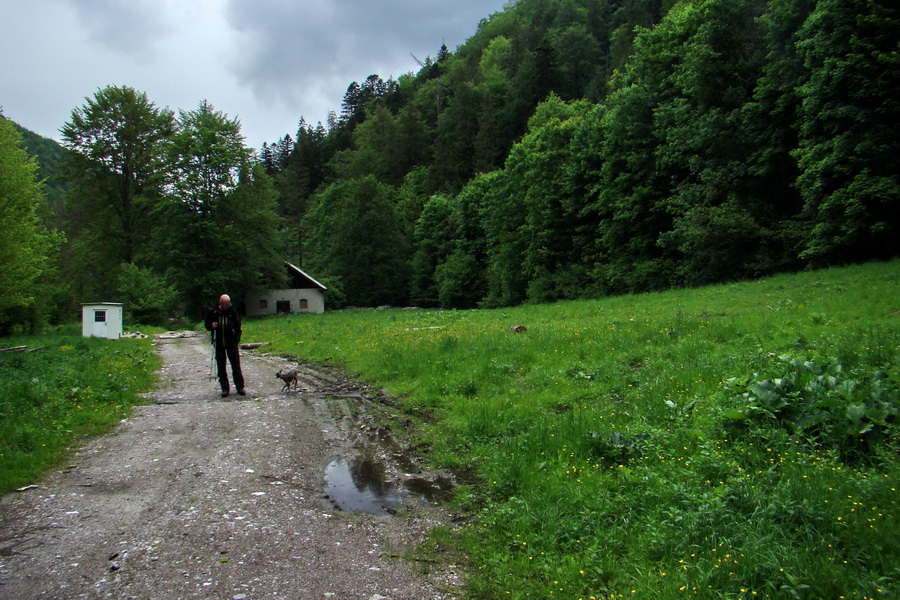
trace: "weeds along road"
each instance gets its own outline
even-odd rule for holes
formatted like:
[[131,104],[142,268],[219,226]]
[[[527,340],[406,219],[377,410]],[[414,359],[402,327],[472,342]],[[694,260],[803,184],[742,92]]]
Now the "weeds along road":
[[323,494],[325,466],[337,458],[349,457],[365,428],[365,412],[379,408],[365,396],[366,389],[324,369],[301,367],[300,392],[281,392],[282,382],[273,376],[288,361],[241,352],[248,396],[219,397],[217,381],[210,379],[210,348],[205,335],[156,339],[164,362],[158,388],[149,396],[150,404],[138,408],[110,434],[84,445],[64,466],[29,489],[0,498],[0,600],[134,598],[139,600],[202,598],[249,600],[259,599],[416,600],[457,598],[460,583],[453,565],[440,565],[431,558],[416,561],[415,546],[441,518],[435,507],[414,506],[395,516],[342,512]]

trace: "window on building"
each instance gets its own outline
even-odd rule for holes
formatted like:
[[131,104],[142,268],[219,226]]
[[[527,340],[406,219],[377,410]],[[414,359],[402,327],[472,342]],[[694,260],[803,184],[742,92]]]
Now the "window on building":
[[98,323],[106,323],[106,310],[96,310],[94,313],[94,321]]
[[268,300],[263,299],[259,300],[259,309],[264,310],[268,309],[268,305],[267,301]]
[[308,309],[308,300],[306,299],[300,299],[299,304],[300,309]]

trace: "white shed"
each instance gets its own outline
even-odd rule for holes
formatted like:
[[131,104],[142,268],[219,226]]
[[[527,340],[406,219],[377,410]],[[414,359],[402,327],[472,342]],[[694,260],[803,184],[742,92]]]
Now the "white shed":
[[245,298],[245,311],[247,316],[252,316],[272,314],[306,312],[320,314],[324,312],[325,306],[324,292],[327,288],[293,264],[285,263],[289,278],[290,287],[286,289],[257,291],[248,294]]
[[83,337],[101,337],[111,339],[118,339],[122,336],[123,312],[123,303],[102,302],[100,303],[88,303],[82,304]]

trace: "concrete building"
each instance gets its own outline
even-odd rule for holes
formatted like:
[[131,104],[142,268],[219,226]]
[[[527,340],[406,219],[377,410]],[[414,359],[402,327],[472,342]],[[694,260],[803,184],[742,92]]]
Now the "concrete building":
[[285,263],[289,278],[289,288],[285,289],[250,292],[245,298],[245,310],[247,316],[288,313],[300,313],[304,312],[320,314],[324,312],[325,306],[324,292],[327,288],[293,264]]

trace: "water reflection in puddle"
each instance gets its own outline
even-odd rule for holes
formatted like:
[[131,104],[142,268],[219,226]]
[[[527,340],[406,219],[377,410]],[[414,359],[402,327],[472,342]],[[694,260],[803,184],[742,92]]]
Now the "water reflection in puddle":
[[373,461],[366,460],[348,461],[341,459],[331,462],[326,469],[326,494],[337,507],[346,511],[359,511],[379,515],[387,514],[399,508],[401,502],[396,493],[395,486],[385,480],[385,472],[383,466]]
[[325,494],[335,507],[341,510],[363,512],[379,515],[392,514],[404,506],[417,503],[421,505],[436,504],[449,500],[455,485],[453,478],[445,476],[429,477],[421,475],[417,463],[409,452],[401,447],[393,437],[389,426],[359,427],[360,415],[365,415],[363,402],[353,406],[339,405],[339,413],[345,414],[350,422],[349,430],[365,429],[365,434],[356,440],[355,446],[356,456],[350,459],[336,459],[327,466],[325,473]]
[[437,503],[449,499],[452,491],[453,483],[449,477],[440,477],[432,481],[420,477],[404,476],[399,485],[387,480],[384,465],[377,461],[360,457],[351,461],[340,459],[332,461],[325,470],[326,494],[336,507],[345,511],[358,511],[378,515],[391,514],[402,507],[404,498],[408,497],[422,504]]

